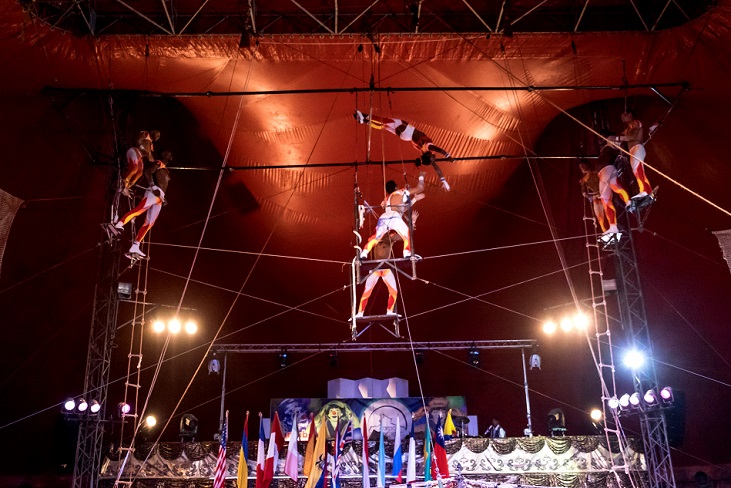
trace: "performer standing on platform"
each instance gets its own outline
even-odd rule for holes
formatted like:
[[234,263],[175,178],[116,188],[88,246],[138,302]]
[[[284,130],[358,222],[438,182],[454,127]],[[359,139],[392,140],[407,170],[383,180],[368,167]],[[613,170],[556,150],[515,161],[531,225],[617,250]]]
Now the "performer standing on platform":
[[638,184],[639,192],[631,198],[634,200],[641,200],[648,196],[652,197],[652,188],[646,175],[644,169],[643,162],[646,156],[646,152],[643,142],[643,128],[642,123],[638,120],[634,119],[632,112],[628,111],[622,114],[621,118],[625,126],[624,130],[621,135],[615,137],[616,143],[626,142],[628,147],[628,151],[631,155],[630,159],[632,170]]
[[397,185],[395,181],[389,180],[386,184],[387,197],[381,204],[385,211],[379,218],[377,224],[375,233],[370,238],[360,255],[360,259],[366,259],[371,250],[388,232],[393,230],[400,236],[404,243],[403,256],[405,259],[411,257],[411,243],[409,225],[403,220],[403,216],[410,208],[414,204],[425,197],[424,192],[424,183],[425,173],[421,172],[418,181],[418,186],[412,190],[405,188],[397,189]]
[[155,223],[163,205],[167,203],[165,196],[170,178],[169,171],[166,166],[172,162],[172,155],[168,150],[161,155],[163,160],[145,164],[145,169],[144,173],[148,183],[148,187],[140,203],[115,224],[115,228],[121,232],[126,224],[131,220],[145,212],[146,216],[144,225],[138,231],[134,241],[128,252],[128,257],[142,258],[146,257],[139,247],[141,242],[149,230]]
[[587,160],[580,160],[579,167],[583,175],[579,182],[582,190],[582,195],[588,199],[591,203],[596,220],[602,232],[608,231],[609,226],[606,217],[602,200],[600,194],[600,183],[598,173],[593,165]]
[[451,160],[451,156],[448,152],[433,144],[432,139],[423,132],[417,129],[406,121],[401,119],[393,119],[385,117],[371,116],[362,113],[356,109],[354,117],[360,124],[367,124],[371,127],[378,130],[385,130],[396,135],[402,140],[411,142],[415,148],[421,151],[422,155],[417,161],[417,166],[422,164],[427,165],[432,165],[439,178],[443,188],[447,191],[451,189],[444,176],[442,171],[436,163],[434,152],[440,153],[446,158]]
[[596,168],[598,168],[599,186],[599,192],[603,206],[604,213],[608,227],[603,232],[602,239],[607,240],[611,239],[611,235],[619,233],[617,226],[617,218],[616,209],[613,202],[613,192],[620,196],[625,205],[629,205],[630,201],[628,193],[621,183],[618,177],[618,173],[615,163],[615,161],[620,152],[613,146],[604,142],[604,139],[600,139],[600,144],[605,143],[600,151],[599,157],[596,161]]
[[[360,300],[356,318],[362,318],[364,311],[366,305],[376,284],[380,278],[388,289],[389,297],[387,307],[386,315],[397,315],[394,311],[398,295],[398,290],[394,274],[390,268],[373,270],[366,280],[365,287]],[[393,243],[403,240],[395,231],[391,231],[373,247],[373,257],[377,260],[385,260],[392,257],[392,249]],[[412,211],[412,228],[414,228],[418,217],[418,211]]]
[[500,426],[499,419],[493,416],[491,424],[485,432],[484,435],[490,438],[505,438],[506,434],[505,430]]

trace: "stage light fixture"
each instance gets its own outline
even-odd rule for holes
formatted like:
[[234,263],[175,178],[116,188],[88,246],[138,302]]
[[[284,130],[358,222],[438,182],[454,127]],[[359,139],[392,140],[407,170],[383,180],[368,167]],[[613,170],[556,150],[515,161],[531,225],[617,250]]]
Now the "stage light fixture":
[[469,350],[468,355],[468,363],[474,366],[479,366],[480,364],[480,352],[476,347],[475,349],[474,347]]
[[118,407],[119,411],[122,416],[129,414],[131,410],[131,406],[128,404],[124,402],[119,402]]
[[647,404],[652,405],[657,403],[657,396],[654,390],[650,389],[644,394],[644,399]]
[[154,428],[157,423],[157,422],[156,418],[152,415],[148,415],[145,419],[145,424],[148,429]]
[[599,422],[603,419],[603,414],[601,410],[596,408],[591,410],[590,415],[591,419],[595,422]]
[[555,333],[557,329],[556,323],[552,321],[548,321],[543,324],[543,329],[544,333],[549,334],[549,335]]
[[80,399],[78,404],[77,409],[80,412],[85,412],[88,408],[89,406],[85,399],[81,398],[83,399]]
[[631,406],[637,407],[640,403],[640,396],[638,392],[634,392],[629,398],[629,402]]
[[531,356],[529,360],[530,368],[531,370],[535,368],[539,369],[540,371],[541,367],[541,357],[537,352],[537,350],[534,350],[534,352]]
[[674,398],[673,392],[671,387],[665,387],[660,391],[660,395],[663,400],[667,403],[669,403],[673,402]]
[[155,320],[152,325],[153,331],[156,333],[162,333],[166,328],[166,327],[165,323],[161,320]]
[[70,398],[65,401],[63,406],[65,410],[70,412],[74,410],[76,406],[76,401],[72,398]]
[[572,330],[573,326],[572,320],[569,318],[563,318],[560,322],[560,328],[565,332],[569,332]]
[[328,356],[328,365],[332,367],[337,366],[338,360],[338,358],[337,351],[333,350],[334,351],[329,351]]
[[279,360],[279,367],[283,369],[283,368],[287,367],[288,363],[288,354],[286,349],[282,349],[278,356]]
[[638,369],[642,367],[645,361],[645,355],[640,351],[634,349],[627,352],[624,357],[624,363],[628,368],[633,369]]
[[565,417],[563,411],[559,408],[554,408],[549,411],[547,417],[547,422],[549,430],[551,436],[564,436],[566,431],[565,422]]
[[133,287],[132,283],[122,282],[118,282],[117,287],[118,298],[125,300],[131,300],[133,292]]
[[97,400],[92,400],[90,404],[90,408],[89,409],[92,414],[95,414],[99,412],[101,408],[101,406]]
[[630,403],[630,396],[627,392],[620,397],[619,402],[620,407],[625,409],[629,407]]
[[187,440],[194,443],[194,438],[197,434],[198,430],[198,420],[193,414],[186,413],[181,416],[180,427],[180,434],[181,442]]
[[577,330],[584,331],[586,330],[589,324],[589,320],[588,316],[582,313],[577,313],[574,318],[574,326]]
[[198,327],[196,323],[190,320],[185,322],[185,331],[190,335],[195,334],[197,331]]
[[168,329],[170,333],[175,334],[179,333],[181,329],[181,323],[179,319],[175,318],[174,318],[168,321]]
[[417,365],[421,365],[425,362],[426,356],[426,351],[422,350],[417,350],[415,353],[415,360],[417,364]]
[[611,409],[616,410],[619,406],[619,399],[616,398],[618,397],[613,397],[608,400],[607,404]]
[[221,365],[219,361],[216,356],[216,353],[214,352],[208,364],[208,369],[209,375],[212,373],[218,374],[220,373]]

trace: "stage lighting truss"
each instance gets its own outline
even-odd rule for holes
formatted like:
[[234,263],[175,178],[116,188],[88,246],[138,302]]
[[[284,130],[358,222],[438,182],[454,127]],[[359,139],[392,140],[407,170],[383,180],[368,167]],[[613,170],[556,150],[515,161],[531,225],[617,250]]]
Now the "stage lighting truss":
[[621,413],[633,413],[641,410],[645,411],[664,408],[668,408],[673,403],[674,399],[672,388],[666,386],[658,391],[654,389],[649,389],[643,395],[638,392],[631,393],[625,393],[618,398],[614,397],[607,399],[607,406],[613,410],[617,410]]
[[82,397],[77,397],[75,398],[71,397],[63,402],[62,409],[63,414],[68,417],[89,417],[96,416],[100,410],[100,403],[95,399],[88,401]]

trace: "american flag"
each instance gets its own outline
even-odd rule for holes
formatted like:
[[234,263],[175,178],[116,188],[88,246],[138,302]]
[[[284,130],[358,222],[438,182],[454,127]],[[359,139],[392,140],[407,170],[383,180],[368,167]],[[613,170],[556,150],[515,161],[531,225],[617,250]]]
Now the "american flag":
[[226,411],[225,419],[223,429],[221,434],[219,450],[214,479],[213,488],[221,488],[225,487],[226,469],[226,447],[227,441],[228,419],[228,411]]

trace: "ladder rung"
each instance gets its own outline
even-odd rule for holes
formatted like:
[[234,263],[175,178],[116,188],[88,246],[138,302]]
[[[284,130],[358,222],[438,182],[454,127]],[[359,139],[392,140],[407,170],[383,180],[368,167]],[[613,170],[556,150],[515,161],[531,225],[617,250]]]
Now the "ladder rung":
[[125,385],[129,387],[136,388],[140,388],[141,386],[142,385],[136,384],[132,384],[128,382],[126,382]]

